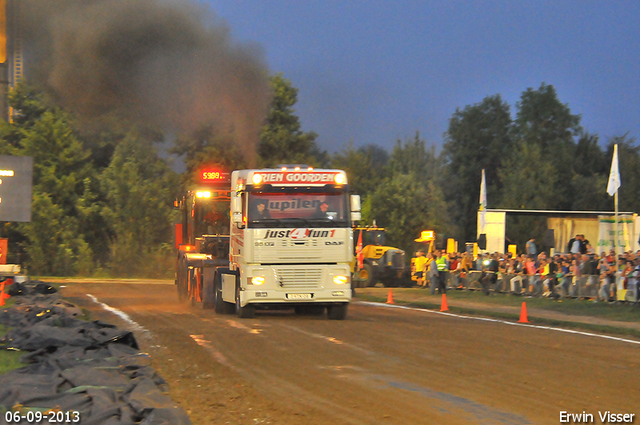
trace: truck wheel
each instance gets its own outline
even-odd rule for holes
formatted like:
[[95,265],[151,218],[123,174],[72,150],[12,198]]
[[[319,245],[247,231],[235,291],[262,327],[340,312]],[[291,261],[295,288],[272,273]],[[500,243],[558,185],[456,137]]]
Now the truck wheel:
[[179,302],[184,302],[188,299],[188,295],[186,283],[186,269],[183,265],[182,261],[180,261],[178,267],[176,275],[176,282],[178,298]]
[[234,305],[230,303],[225,302],[222,297],[222,276],[220,273],[216,273],[214,280],[214,306],[216,314],[229,314],[233,313]]
[[347,314],[348,303],[337,303],[327,307],[328,319],[333,320],[343,320],[346,318]]
[[182,270],[180,270],[178,274],[177,281],[177,288],[178,298],[179,302],[183,303],[187,300],[188,296],[187,290],[185,282],[185,278]]
[[377,282],[374,278],[372,266],[368,264],[364,264],[362,269],[358,272],[358,276],[359,280],[363,283],[364,287],[371,287],[375,286]]
[[240,289],[239,285],[236,285],[236,306],[235,304],[236,310],[236,314],[238,318],[253,318],[255,315],[255,310],[254,305],[248,304],[242,307],[240,301]]
[[209,280],[205,280],[203,283],[202,302],[203,300],[202,307],[204,309],[210,309],[214,308],[215,286],[214,279]]
[[192,306],[195,306],[197,301],[196,298],[197,294],[197,290],[198,280],[196,274],[195,268],[191,268],[188,272],[189,286],[189,296],[190,302]]

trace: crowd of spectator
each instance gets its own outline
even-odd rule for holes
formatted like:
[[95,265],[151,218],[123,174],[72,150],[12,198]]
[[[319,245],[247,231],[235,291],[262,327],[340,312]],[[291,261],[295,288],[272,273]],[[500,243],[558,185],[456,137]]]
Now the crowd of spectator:
[[[627,300],[637,301],[640,276],[640,249],[636,252],[629,251],[619,255],[612,250],[598,254],[591,250],[584,243],[584,249],[579,248],[580,238],[568,243],[578,252],[557,253],[551,256],[543,252],[536,254],[523,254],[514,256],[510,253],[481,253],[474,259],[470,253],[444,253],[439,250],[426,254],[426,259],[416,263],[423,271],[419,286],[424,288],[430,287],[433,294],[442,285],[443,275],[443,266],[438,271],[437,258],[446,258],[446,269],[449,287],[461,288],[470,281],[477,281],[482,289],[487,295],[493,292],[503,291],[530,296],[540,296],[556,298],[582,296],[596,302],[617,300],[617,289],[623,289],[627,291],[625,296]],[[589,291],[578,291],[580,284]],[[424,252],[418,252],[416,257],[425,257]],[[422,271],[415,269],[414,273]],[[591,296],[585,297],[585,292]]]

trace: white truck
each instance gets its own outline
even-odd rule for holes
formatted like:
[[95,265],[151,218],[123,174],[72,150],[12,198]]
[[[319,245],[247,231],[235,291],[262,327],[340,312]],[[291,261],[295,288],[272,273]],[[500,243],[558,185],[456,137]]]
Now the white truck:
[[234,309],[239,318],[253,317],[256,309],[294,308],[298,314],[322,314],[326,307],[329,319],[342,320],[347,316],[347,308],[352,296],[350,266],[353,259],[353,241],[352,222],[360,219],[360,199],[358,195],[350,195],[346,173],[340,170],[328,169],[315,169],[304,166],[284,166],[278,169],[260,169],[233,171],[231,177],[231,218],[228,268],[217,267],[211,284],[205,281],[203,298],[212,299],[216,313],[230,313]]

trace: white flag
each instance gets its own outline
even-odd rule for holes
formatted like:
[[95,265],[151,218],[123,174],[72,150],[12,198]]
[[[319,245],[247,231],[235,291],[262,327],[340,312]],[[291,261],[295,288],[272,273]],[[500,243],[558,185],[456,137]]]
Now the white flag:
[[480,192],[479,206],[479,210],[480,226],[479,233],[484,233],[485,220],[485,216],[487,205],[486,181],[485,178],[485,171],[486,170],[482,169],[482,178]]
[[618,158],[617,143],[614,146],[614,151],[613,156],[610,173],[607,187],[607,191],[610,196],[614,196],[614,195],[618,190],[621,185],[621,181],[619,171],[618,162]]

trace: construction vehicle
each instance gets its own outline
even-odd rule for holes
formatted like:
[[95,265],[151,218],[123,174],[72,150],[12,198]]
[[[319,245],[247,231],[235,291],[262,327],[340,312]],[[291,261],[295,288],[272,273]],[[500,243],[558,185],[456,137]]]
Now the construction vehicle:
[[408,271],[405,261],[405,252],[401,249],[385,245],[386,233],[385,229],[374,225],[369,227],[354,227],[354,238],[357,242],[356,247],[356,261],[352,267],[354,287],[373,287],[380,281],[386,287],[406,286],[408,282]]
[[[349,265],[353,257],[353,243],[352,222],[360,219],[360,200],[358,195],[350,195],[346,174],[340,170],[317,170],[304,166],[285,166],[278,169],[262,169],[233,171],[225,186],[228,196],[221,190],[206,199],[219,206],[211,209],[220,212],[227,211],[227,227],[221,233],[205,234],[197,231],[192,251],[179,254],[176,281],[179,293],[221,314],[235,312],[239,318],[253,317],[257,309],[274,309],[293,308],[299,314],[322,314],[326,308],[329,319],[345,319],[352,293]],[[184,216],[193,221],[192,227],[196,229],[203,225],[203,215],[198,213],[198,204],[205,203],[196,194],[195,200],[183,199]]]

